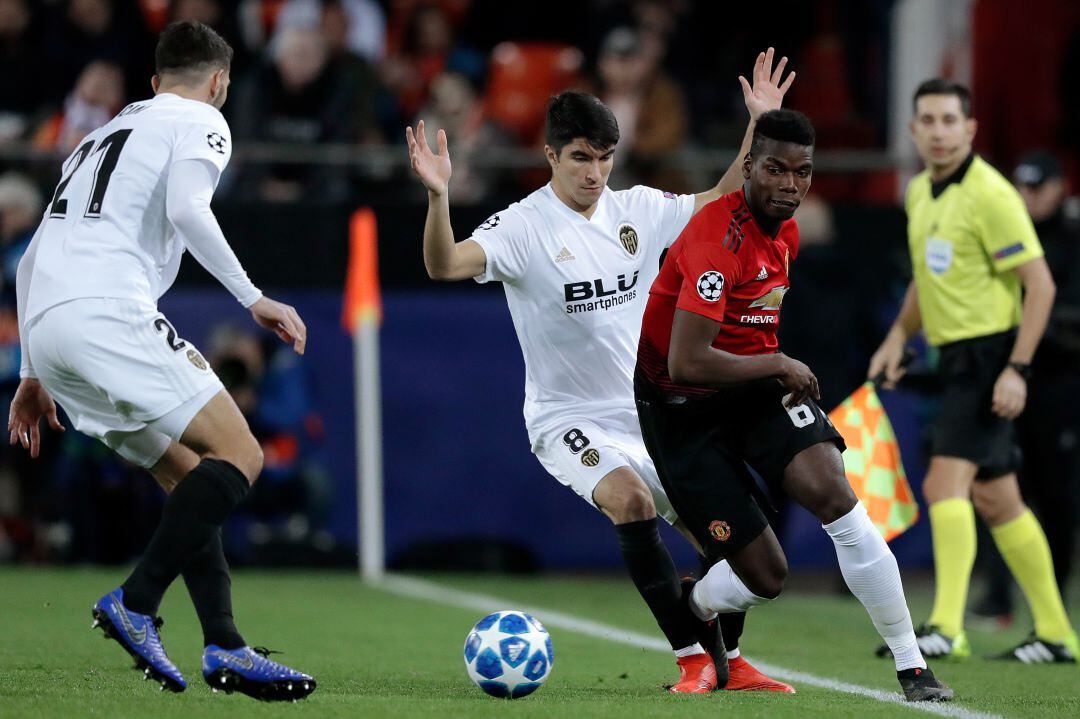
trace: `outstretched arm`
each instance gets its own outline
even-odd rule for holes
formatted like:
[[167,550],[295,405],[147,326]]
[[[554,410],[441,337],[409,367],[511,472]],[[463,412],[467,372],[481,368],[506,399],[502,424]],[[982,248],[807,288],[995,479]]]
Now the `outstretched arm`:
[[306,327],[293,307],[266,298],[252,283],[225,238],[210,207],[215,185],[217,168],[207,161],[198,159],[186,159],[175,162],[171,167],[166,192],[166,213],[170,223],[194,257],[245,307],[251,310],[253,317],[258,324],[276,333],[283,341],[293,345],[294,351],[303,355],[306,343]]
[[16,275],[16,291],[18,330],[21,347],[21,356],[20,377],[24,379],[37,379],[31,363],[27,345],[27,333],[24,326],[26,319],[26,308],[30,284],[43,225],[43,222],[38,228],[18,264]]
[[418,178],[428,191],[428,206],[423,239],[424,264],[431,279],[448,281],[467,279],[482,274],[486,266],[486,256],[479,244],[471,240],[456,243],[451,225],[449,212],[448,185],[452,171],[445,131],[440,129],[437,134],[438,154],[433,153],[427,142],[423,119],[418,124],[415,132],[408,126],[405,131],[411,165]]
[[48,392],[39,381],[31,363],[27,345],[28,334],[24,326],[28,292],[41,231],[39,227],[18,265],[16,279],[16,290],[18,325],[21,349],[20,383],[10,406],[8,428],[11,444],[20,443],[35,459],[40,453],[40,420],[43,416],[51,428],[58,431],[65,431],[58,419],[56,405]]
[[783,73],[789,59],[782,56],[774,71],[772,67],[774,55],[774,49],[770,47],[767,51],[759,53],[752,73],[753,85],[743,76],[738,77],[742,86],[745,104],[750,114],[750,120],[737,156],[716,186],[695,196],[695,213],[707,204],[725,194],[736,191],[742,184],[742,165],[743,159],[750,149],[754,128],[758,117],[765,112],[780,108],[783,98],[795,79],[794,70],[784,80]]

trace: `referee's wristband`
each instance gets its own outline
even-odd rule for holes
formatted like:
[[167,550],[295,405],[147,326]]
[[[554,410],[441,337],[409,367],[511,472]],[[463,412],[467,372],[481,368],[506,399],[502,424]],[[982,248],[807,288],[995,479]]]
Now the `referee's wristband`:
[[1030,363],[1013,362],[1009,362],[1008,366],[1018,373],[1024,380],[1030,380],[1032,373],[1032,367]]

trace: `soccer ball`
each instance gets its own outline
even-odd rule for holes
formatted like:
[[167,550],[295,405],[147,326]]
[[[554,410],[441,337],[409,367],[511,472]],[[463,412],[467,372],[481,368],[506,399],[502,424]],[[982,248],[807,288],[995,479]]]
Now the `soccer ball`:
[[495,697],[515,699],[531,694],[545,682],[552,670],[554,655],[550,636],[541,623],[527,613],[509,610],[492,613],[480,620],[468,634],[464,647],[464,659],[469,678],[483,691]]

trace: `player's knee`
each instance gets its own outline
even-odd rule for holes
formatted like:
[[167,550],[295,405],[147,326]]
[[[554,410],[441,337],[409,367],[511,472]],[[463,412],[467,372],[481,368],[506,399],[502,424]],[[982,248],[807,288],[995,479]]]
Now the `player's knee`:
[[222,457],[237,467],[244,475],[250,484],[254,484],[262,470],[264,465],[264,455],[261,445],[249,431],[235,446],[231,448],[227,455]]
[[772,557],[758,565],[753,572],[743,578],[744,583],[750,591],[764,602],[773,600],[781,595],[788,575],[788,566],[785,558],[782,554],[776,557]]
[[779,597],[783,590],[787,575],[786,569],[782,572],[769,572],[754,578],[752,581],[747,583],[747,588],[757,597],[764,601],[770,601]]
[[650,520],[656,516],[656,510],[652,495],[646,487],[631,486],[623,488],[616,496],[608,499],[607,506],[602,507],[617,525],[628,522]]
[[973,488],[971,499],[975,510],[982,519],[991,527],[999,525],[1021,514],[1026,507],[1021,499],[1014,495],[989,491],[976,484]]
[[824,524],[829,524],[846,515],[856,505],[858,501],[846,479],[842,474],[838,477],[826,476],[815,477],[812,481],[805,482],[795,495],[799,500],[801,504]]
[[823,525],[830,524],[849,514],[858,502],[857,497],[850,490],[847,492],[839,492],[824,498],[821,504],[820,509],[816,514]]

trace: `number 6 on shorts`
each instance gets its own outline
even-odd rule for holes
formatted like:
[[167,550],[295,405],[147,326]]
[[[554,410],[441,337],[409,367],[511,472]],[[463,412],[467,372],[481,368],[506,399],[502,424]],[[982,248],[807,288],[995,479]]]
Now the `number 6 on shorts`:
[[814,424],[815,420],[814,414],[807,404],[799,404],[791,407],[787,407],[787,403],[793,394],[789,393],[781,398],[781,402],[795,427],[800,428]]

